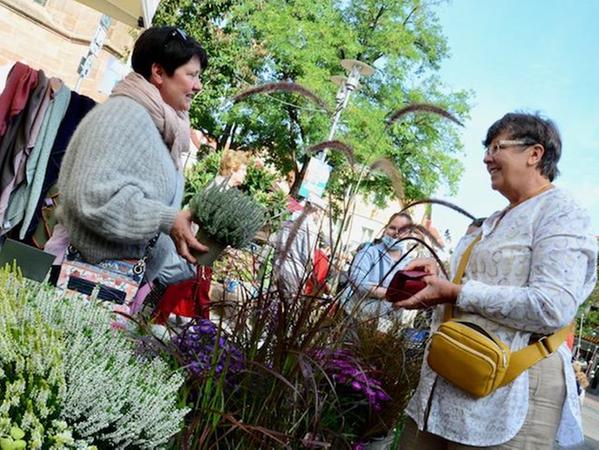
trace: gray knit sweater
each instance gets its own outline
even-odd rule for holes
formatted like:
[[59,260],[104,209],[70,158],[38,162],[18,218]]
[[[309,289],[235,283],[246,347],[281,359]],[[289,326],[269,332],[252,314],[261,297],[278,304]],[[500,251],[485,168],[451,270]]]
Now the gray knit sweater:
[[96,107],[84,118],[71,139],[62,164],[58,182],[60,193],[60,203],[58,217],[68,230],[71,244],[75,246],[87,261],[96,262],[105,259],[141,257],[149,240],[158,232],[169,233],[178,209],[170,206],[175,195],[177,170],[159,132],[145,108],[133,100],[125,97],[112,97],[103,104]]

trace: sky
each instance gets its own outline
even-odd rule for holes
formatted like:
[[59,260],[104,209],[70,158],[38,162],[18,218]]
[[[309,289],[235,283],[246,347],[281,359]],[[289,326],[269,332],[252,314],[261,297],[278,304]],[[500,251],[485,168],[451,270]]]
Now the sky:
[[[593,233],[599,234],[599,24],[599,0],[579,0],[575,2],[564,0],[453,0],[435,8],[450,50],[450,56],[443,62],[440,77],[449,90],[470,90],[474,92],[470,119],[460,131],[465,154],[462,160],[465,168],[456,197],[450,197],[447,189],[441,189],[435,197],[451,200],[479,218],[507,206],[507,200],[491,189],[489,176],[482,162],[483,148],[481,143],[490,125],[508,112],[518,110],[541,113],[555,121],[562,135],[562,157],[558,166],[561,173],[554,184],[569,191],[591,216]],[[465,230],[469,220],[440,206],[433,209],[433,222],[442,231],[449,229],[455,243]]]

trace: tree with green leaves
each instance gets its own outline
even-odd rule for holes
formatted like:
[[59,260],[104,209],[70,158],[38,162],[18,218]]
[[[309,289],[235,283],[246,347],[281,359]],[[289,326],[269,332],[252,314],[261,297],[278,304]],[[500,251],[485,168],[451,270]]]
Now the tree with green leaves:
[[[358,163],[367,164],[385,157],[401,172],[406,200],[427,197],[442,183],[455,190],[462,171],[461,165],[456,157],[462,149],[455,125],[434,114],[407,114],[390,126],[386,122],[393,111],[414,103],[436,104],[462,120],[468,116],[470,93],[462,91],[448,92],[437,75],[441,62],[449,53],[434,11],[435,3],[415,0],[162,0],[154,23],[176,25],[201,42],[209,55],[209,66],[203,76],[204,91],[194,102],[191,112],[192,124],[218,139],[219,148],[228,144],[239,149],[267,151],[270,161],[283,172],[300,169],[309,158],[307,149],[327,138],[337,87],[329,81],[331,76],[343,74],[339,59],[357,59],[375,67],[375,75],[363,79],[343,114],[335,137],[351,147]],[[251,86],[273,82],[294,82],[306,87],[330,106],[328,110],[308,101],[293,91],[253,95],[233,105],[230,98]],[[342,154],[332,151],[327,158],[334,169],[328,190],[339,197],[355,178]],[[373,194],[379,203],[386,201],[393,192],[387,176],[373,172],[363,179],[362,190]]]
[[[581,331],[583,336],[595,336],[599,335],[599,284],[597,284],[592,292],[583,304],[579,308],[577,316],[577,329],[576,333],[580,335]],[[597,275],[599,278],[599,261],[597,267]]]

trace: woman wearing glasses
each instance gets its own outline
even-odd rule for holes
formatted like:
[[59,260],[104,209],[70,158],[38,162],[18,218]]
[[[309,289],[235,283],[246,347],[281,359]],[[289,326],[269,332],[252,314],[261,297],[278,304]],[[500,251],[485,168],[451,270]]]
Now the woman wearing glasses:
[[[538,342],[545,348],[546,338],[573,321],[578,307],[588,296],[596,282],[597,241],[590,231],[590,218],[567,193],[551,184],[558,173],[557,163],[561,154],[560,134],[552,121],[530,114],[511,113],[506,115],[491,126],[484,141],[486,151],[483,160],[490,175],[492,188],[502,194],[509,202],[507,207],[491,215],[483,223],[479,241],[475,243],[461,284],[455,284],[438,276],[433,263],[426,260],[413,261],[409,268],[422,267],[432,274],[425,278],[427,287],[409,299],[396,303],[396,307],[419,309],[442,305],[452,305],[455,317],[475,324],[498,337],[514,352]],[[458,449],[465,448],[520,449],[552,449],[556,440],[562,445],[573,445],[583,439],[575,381],[569,348],[558,341],[553,352],[548,348],[543,358],[508,384],[481,398],[475,398],[436,374],[425,361],[422,368],[420,383],[407,409],[409,419],[402,437],[401,449]],[[433,317],[433,331],[439,326],[445,308],[437,307]]]
[[132,72],[116,85],[107,101],[93,109],[80,124],[71,141],[63,161],[59,178],[60,200],[59,218],[69,233],[70,242],[87,262],[94,263],[107,259],[141,258],[150,240],[155,236],[160,235],[147,265],[146,277],[151,280],[160,270],[162,257],[176,247],[177,252],[190,262],[195,261],[189,250],[205,251],[206,247],[196,240],[190,228],[190,212],[180,210],[183,188],[181,154],[189,145],[189,124],[188,113],[193,98],[201,89],[200,75],[207,65],[207,56],[200,44],[175,27],[152,27],[143,32],[136,42],[132,54]]

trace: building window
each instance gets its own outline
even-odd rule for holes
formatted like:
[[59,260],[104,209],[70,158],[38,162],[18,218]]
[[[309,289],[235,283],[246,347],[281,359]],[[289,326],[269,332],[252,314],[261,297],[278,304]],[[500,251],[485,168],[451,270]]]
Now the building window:
[[45,6],[47,2],[47,0],[33,0],[34,2],[39,4],[43,6]]

